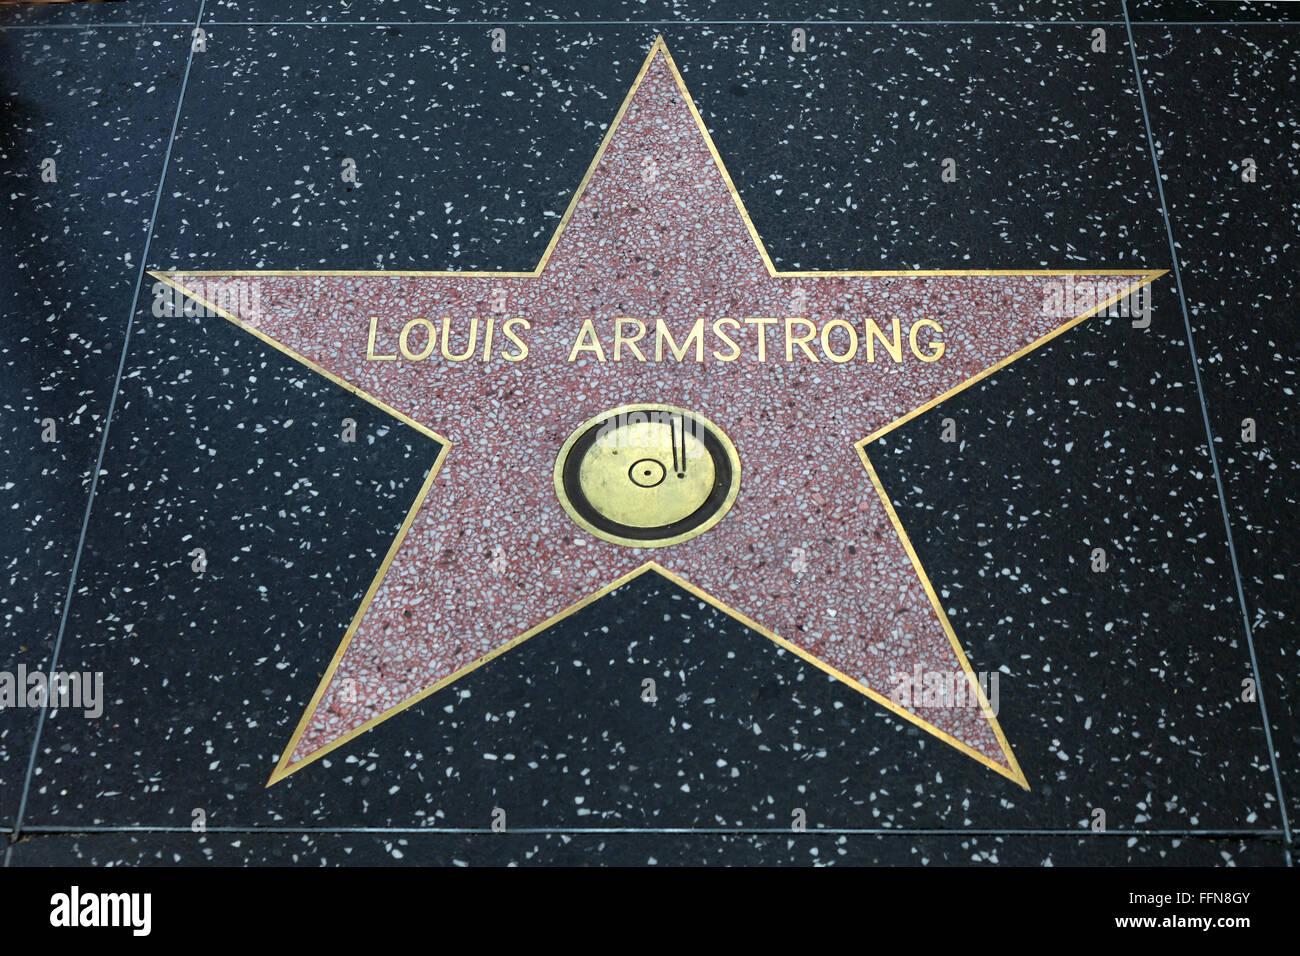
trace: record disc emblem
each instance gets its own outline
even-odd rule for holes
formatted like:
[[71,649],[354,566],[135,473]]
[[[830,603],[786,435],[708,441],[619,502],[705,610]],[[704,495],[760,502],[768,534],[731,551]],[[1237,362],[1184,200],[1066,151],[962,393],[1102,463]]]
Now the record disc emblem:
[[710,421],[683,408],[657,404],[637,404],[612,409],[584,423],[566,440],[555,463],[554,484],[561,504],[577,524],[606,541],[637,547],[660,547],[685,541],[711,528],[725,515],[738,495],[740,469],[736,451],[727,436]]

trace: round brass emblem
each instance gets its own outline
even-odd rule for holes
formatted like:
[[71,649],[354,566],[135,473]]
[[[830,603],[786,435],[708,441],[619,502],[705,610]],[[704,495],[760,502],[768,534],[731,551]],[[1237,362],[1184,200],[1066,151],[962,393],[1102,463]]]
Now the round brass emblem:
[[740,468],[735,448],[725,434],[712,422],[683,408],[658,404],[635,404],[609,410],[581,425],[563,444],[555,464],[554,485],[561,504],[577,524],[604,540],[635,547],[660,547],[685,541],[711,528],[728,512],[738,493]]

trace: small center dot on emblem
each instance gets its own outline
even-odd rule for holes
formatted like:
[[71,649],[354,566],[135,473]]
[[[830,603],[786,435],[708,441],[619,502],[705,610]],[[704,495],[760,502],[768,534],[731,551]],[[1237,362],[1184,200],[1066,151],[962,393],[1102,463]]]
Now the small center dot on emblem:
[[629,471],[629,476],[633,483],[640,487],[647,488],[656,486],[662,482],[666,476],[665,468],[659,461],[652,459],[642,459],[632,465]]

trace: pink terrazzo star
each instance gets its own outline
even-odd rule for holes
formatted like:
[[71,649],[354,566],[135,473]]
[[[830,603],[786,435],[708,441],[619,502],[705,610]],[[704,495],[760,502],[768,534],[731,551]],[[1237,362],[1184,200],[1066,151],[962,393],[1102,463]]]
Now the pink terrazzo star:
[[[643,570],[657,569],[887,707],[1021,785],[1028,785],[982,696],[964,705],[898,697],[899,676],[923,672],[970,674],[969,666],[868,462],[865,442],[1154,278],[1159,272],[1059,273],[782,273],[775,270],[752,227],[662,41],[657,41],[543,260],[533,273],[171,273],[158,276],[205,302],[221,283],[254,285],[257,307],[221,312],[290,354],[448,443],[270,781],[277,781]],[[717,424],[736,444],[742,475],[736,504],[719,524],[689,541],[654,551],[609,543],[581,530],[562,509],[551,482],[559,446],[578,426],[609,409],[639,401],[684,406]],[[402,357],[397,343],[406,324],[419,316],[450,329],[449,352],[461,356],[469,349],[471,319],[479,319],[473,354],[462,362],[445,359],[438,344],[422,361]],[[704,319],[704,360],[653,355],[655,320],[664,319],[679,346],[697,319]],[[1067,274],[1115,291],[1063,316],[1046,309]],[[803,345],[786,343],[784,321],[798,315],[818,330],[843,319],[863,338],[857,356],[839,363],[851,343],[843,324]],[[641,319],[651,331],[639,344],[648,360],[612,355],[614,319]],[[903,329],[899,362],[877,338],[873,362],[865,360],[865,319],[889,332],[896,317]],[[603,348],[573,351],[588,318]],[[712,332],[715,320],[728,317],[737,356]],[[529,353],[523,360],[503,331],[509,318]],[[427,335],[422,327],[408,337],[408,352],[421,353]],[[778,317],[774,325],[744,323],[745,317]],[[923,319],[923,323],[914,349],[906,333]],[[489,317],[496,339],[484,341]]]

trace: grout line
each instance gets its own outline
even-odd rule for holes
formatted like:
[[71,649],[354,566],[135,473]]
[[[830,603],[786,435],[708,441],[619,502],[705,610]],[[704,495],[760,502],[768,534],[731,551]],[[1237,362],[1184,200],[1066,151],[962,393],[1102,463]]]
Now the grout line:
[[[1117,26],[1126,25],[1127,21],[1109,19],[1075,20],[683,20],[658,20],[474,21],[307,21],[207,20],[204,25],[211,27],[469,27],[481,28],[502,27],[520,28],[541,27],[631,27],[644,26],[667,27],[712,26],[803,26],[807,28],[845,26]],[[60,24],[0,24],[0,30],[26,31],[57,30],[130,29],[154,26],[189,27],[195,25],[188,21],[144,21],[134,22]],[[1211,21],[1139,21],[1136,27],[1213,27],[1300,26],[1300,20],[1249,21],[1227,20]]]
[[0,30],[34,31],[55,30],[131,29],[138,29],[159,26],[182,27],[192,27],[194,22],[186,21],[143,21],[139,22],[103,23],[49,24],[0,24]]
[[[50,672],[54,672],[57,667],[96,492],[107,446],[118,393],[124,372],[136,310],[139,299],[173,145],[175,140],[194,55],[191,43],[180,88],[177,104],[160,174],[153,207],[137,274],[137,278],[118,366],[107,412],[100,447],[95,465],[60,621],[49,665]],[[6,867],[12,852],[12,844],[21,836],[23,820],[42,734],[48,712],[45,707],[39,711],[36,729],[14,825],[9,837],[10,848],[6,853]],[[201,25],[206,0],[201,1],[194,27]]]
[[824,20],[690,20],[669,18],[661,20],[645,19],[599,20],[503,21],[484,20],[456,21],[208,21],[215,26],[371,26],[392,27],[415,26],[454,27],[459,26],[481,28],[504,27],[516,28],[549,27],[730,26],[801,26],[805,27],[874,25],[889,26],[964,25],[989,25],[998,26],[1021,25],[1039,26],[1062,25],[1122,25],[1123,20],[1056,20],[1044,21],[1022,20],[904,20],[884,19]]
[[1125,18],[1136,83],[1153,164],[1154,176],[1172,258],[1172,269],[1184,321],[1193,374],[1201,407],[1211,465],[1219,498],[1231,564],[1236,586],[1260,711],[1274,779],[1286,846],[1287,865],[1291,866],[1291,830],[1267,710],[1263,683],[1260,677],[1252,630],[1230,523],[1227,502],[1217,458],[1212,427],[1202,383],[1190,317],[1182,283],[1178,251],[1173,233],[1171,217],[1165,198],[1150,116],[1147,107],[1139,64],[1126,0],[1121,0]]
[[[644,26],[667,27],[712,26],[802,26],[810,29],[822,26],[915,26],[1122,26],[1126,21],[1110,19],[1076,20],[980,20],[946,19],[912,20],[887,19],[826,20],[628,20],[594,20],[540,21],[261,21],[215,20],[207,22],[215,26],[378,26],[387,27],[420,26],[446,27],[465,26],[480,28],[503,27],[519,28],[538,27],[629,27]],[[1198,26],[1287,26],[1300,25],[1300,20],[1276,21],[1145,21],[1136,25],[1153,27]]]
[[[776,835],[795,836],[828,835],[934,837],[1013,836],[1148,837],[1217,838],[1238,836],[1275,838],[1285,836],[1281,829],[1153,829],[1092,831],[1088,829],[994,829],[862,828],[840,827],[812,828],[796,835],[789,827],[756,828],[698,827],[511,827],[503,833],[519,835],[625,835],[656,834],[725,836]],[[380,827],[208,826],[199,836],[206,834],[293,835],[307,834],[398,835],[404,834],[473,835],[501,835],[489,827]],[[24,828],[24,834],[61,835],[129,833],[161,834],[193,832],[190,826],[114,826],[37,825]]]

